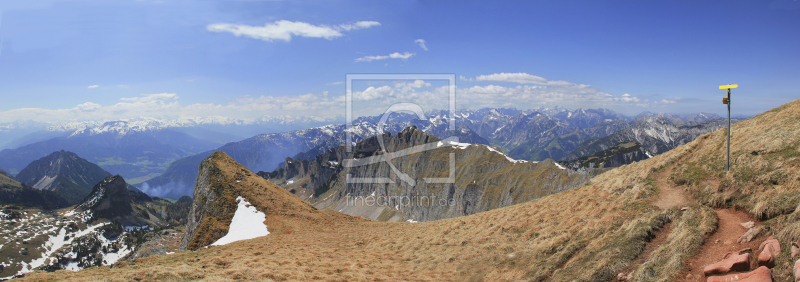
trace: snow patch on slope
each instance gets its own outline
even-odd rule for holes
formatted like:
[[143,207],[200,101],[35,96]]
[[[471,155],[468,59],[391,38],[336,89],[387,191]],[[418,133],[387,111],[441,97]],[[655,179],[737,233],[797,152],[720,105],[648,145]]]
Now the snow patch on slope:
[[229,228],[228,234],[218,240],[210,245],[224,245],[238,241],[251,239],[268,235],[269,233],[267,227],[264,223],[266,217],[264,213],[259,211],[242,197],[240,196],[236,199],[238,202],[238,206]]
[[440,147],[445,145],[449,145],[453,147],[453,148],[464,149],[465,149],[471,145],[473,145],[468,143],[463,143],[451,141],[438,141],[437,143],[437,147]]
[[487,149],[491,151],[495,152],[501,155],[511,162],[512,163],[526,163],[529,161],[525,160],[517,160],[510,157],[504,153],[492,147],[488,146],[486,146]]

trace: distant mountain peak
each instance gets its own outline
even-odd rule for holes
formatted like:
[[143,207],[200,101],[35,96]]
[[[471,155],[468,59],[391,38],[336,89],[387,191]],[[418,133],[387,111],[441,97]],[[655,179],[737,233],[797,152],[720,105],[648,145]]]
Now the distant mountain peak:
[[111,174],[94,164],[80,157],[76,154],[69,151],[61,150],[52,153],[38,160],[32,162],[19,173],[15,178],[20,182],[39,190],[43,190],[54,191],[62,196],[72,203],[79,201],[90,193],[93,185]]

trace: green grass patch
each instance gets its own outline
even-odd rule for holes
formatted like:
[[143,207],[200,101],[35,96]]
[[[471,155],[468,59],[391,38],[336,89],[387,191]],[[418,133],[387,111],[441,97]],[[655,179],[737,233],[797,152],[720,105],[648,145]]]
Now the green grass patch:
[[670,179],[674,184],[679,185],[684,185],[691,186],[698,185],[702,179],[708,176],[707,172],[701,168],[697,166],[697,163],[692,162],[682,166],[683,170],[679,172],[674,173],[670,175]]

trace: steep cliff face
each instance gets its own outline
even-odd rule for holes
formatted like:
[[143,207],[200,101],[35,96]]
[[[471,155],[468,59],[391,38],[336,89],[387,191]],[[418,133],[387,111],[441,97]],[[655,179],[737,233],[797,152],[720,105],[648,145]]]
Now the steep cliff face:
[[302,229],[305,224],[310,224],[324,222],[329,216],[297,198],[274,184],[257,175],[222,152],[216,152],[201,162],[193,194],[193,202],[189,215],[187,226],[180,245],[180,250],[194,250],[211,244],[227,234],[238,205],[237,198],[242,197],[259,211],[266,214],[266,224],[271,232],[291,232],[296,229]]
[[[583,185],[588,177],[584,174],[562,169],[551,160],[532,162],[512,159],[494,147],[485,145],[443,141],[412,126],[393,136],[388,133],[359,142],[349,153],[344,145],[330,150],[309,161],[288,159],[286,168],[262,175],[319,208],[330,208],[347,214],[361,216],[382,221],[427,221],[466,215],[519,203]],[[384,156],[389,158],[399,174],[384,160]],[[383,139],[386,151],[381,148],[378,137]],[[358,164],[348,166],[350,162]]]

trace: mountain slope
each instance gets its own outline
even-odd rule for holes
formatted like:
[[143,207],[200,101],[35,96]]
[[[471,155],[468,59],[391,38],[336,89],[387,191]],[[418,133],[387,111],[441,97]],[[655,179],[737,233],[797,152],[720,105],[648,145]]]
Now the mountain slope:
[[[310,161],[287,159],[286,167],[268,174],[258,173],[278,183],[319,208],[330,208],[352,215],[362,216],[381,221],[427,221],[466,215],[523,202],[546,195],[574,188],[584,184],[588,177],[569,170],[560,169],[550,160],[539,163],[513,160],[496,148],[485,145],[443,141],[412,126],[395,135],[386,134],[369,138],[357,144],[349,154],[344,146],[329,150]],[[414,180],[414,184],[403,180],[383,161],[350,168],[343,165],[353,160],[379,159],[390,152],[400,155],[390,161],[398,170]],[[347,178],[369,179],[386,178],[392,179],[391,183],[348,183]],[[424,180],[430,178],[446,178],[453,177],[454,183],[437,183]],[[427,146],[428,150],[403,156],[403,152]],[[379,145],[379,137],[386,145],[386,152],[382,151]],[[383,198],[383,203],[374,204],[365,203]],[[453,176],[449,175],[452,160]]]
[[10,175],[0,169],[0,204],[14,204],[51,209],[68,206],[67,200],[55,192],[39,190],[32,188],[17,181]]
[[[313,148],[333,136],[336,130],[342,130],[344,126],[325,126],[304,130],[294,131],[285,133],[267,134],[258,135],[241,141],[228,143],[215,150],[224,152],[251,169],[272,170],[285,158]],[[184,195],[191,195],[197,175],[198,167],[202,160],[210,155],[215,151],[208,151],[183,158],[175,161],[166,169],[164,173],[137,186],[148,194],[161,197],[178,198]],[[356,127],[363,130],[364,134],[369,134],[375,130],[367,124],[365,127]],[[360,134],[355,134],[355,138],[359,138]]]
[[[137,249],[140,243],[148,237],[144,234],[149,227],[161,227],[165,225],[154,209],[164,204],[134,190],[119,175],[107,177],[94,186],[90,195],[72,208],[57,210],[45,210],[21,207],[16,203],[0,211],[0,225],[5,226],[0,232],[0,256],[5,269],[0,269],[0,280],[38,270],[51,271],[66,269],[74,271],[94,266],[105,266],[114,264]],[[45,194],[54,192],[46,190],[37,190],[20,184],[24,189]],[[0,197],[3,190],[0,186]]]
[[[727,126],[727,121],[718,120],[701,123],[674,123],[659,117],[642,116],[632,122],[633,126],[613,133],[604,137],[585,141],[568,154],[564,155],[561,159],[567,161],[591,155],[598,152],[608,149],[620,143],[631,142],[637,142],[645,149],[654,154],[660,154],[673,148],[690,142],[701,135],[718,130]],[[731,120],[732,124],[738,122],[735,120]]]
[[194,191],[194,203],[189,214],[189,221],[180,248],[182,250],[195,250],[208,245],[225,236],[235,213],[237,204],[236,199],[240,197],[244,198],[258,210],[266,214],[266,223],[271,233],[282,233],[304,228],[300,223],[316,225],[321,225],[329,222],[331,216],[318,210],[277,186],[258,176],[222,152],[216,152],[202,161]]
[[652,157],[653,154],[646,150],[642,149],[641,145],[635,142],[626,142],[624,143],[620,143],[608,149],[596,153],[590,156],[581,157],[567,162],[560,162],[566,167],[571,169],[580,171],[595,168],[608,168],[617,167],[646,159]]
[[[344,125],[331,125],[303,130],[281,133],[259,135],[237,142],[229,143],[216,149],[227,154],[238,162],[255,171],[270,171],[276,169],[287,157],[304,158],[312,158],[320,153],[345,143],[348,131],[352,134],[352,142],[358,142],[378,133],[377,123],[367,118],[361,118],[354,122],[350,130]],[[197,168],[202,160],[210,155],[214,151],[208,151],[175,161],[159,176],[137,186],[149,194],[162,197],[177,198],[184,195],[191,195],[197,173]],[[412,120],[406,115],[398,115],[395,119],[400,120],[385,125],[384,131],[397,133],[410,124],[418,124],[423,125],[429,130],[445,136],[455,136],[461,139],[489,143],[464,125],[457,126],[455,131],[447,131],[448,126],[439,116],[433,117],[429,120]]]
[[[564,121],[548,116],[569,112],[563,109],[541,109],[542,112],[524,112],[514,109],[482,109],[477,111],[467,110],[459,110],[454,115],[455,131],[449,131],[450,113],[446,111],[434,110],[427,113],[425,119],[420,119],[415,115],[404,113],[394,113],[388,118],[384,127],[385,132],[397,133],[409,126],[413,125],[428,133],[441,138],[458,137],[460,142],[476,144],[493,144],[503,148],[520,147],[510,155],[523,159],[542,160],[549,158],[557,159],[586,140],[602,137],[629,126],[622,116],[605,109],[591,110],[576,110],[574,114],[564,114]],[[222,151],[254,171],[270,171],[279,167],[286,157],[309,160],[329,149],[345,143],[348,130],[345,125],[331,125],[277,134],[262,134],[242,141],[229,143],[215,150]],[[191,194],[197,167],[202,159],[210,155],[211,151],[174,161],[163,174],[137,186],[149,193],[156,196],[175,198]],[[381,116],[359,117],[352,122],[353,143],[378,134],[377,129]],[[560,136],[561,146],[547,146]],[[585,128],[569,125],[572,123],[593,127]]]
[[19,173],[16,177],[17,180],[36,189],[41,190],[53,191],[64,197],[71,204],[75,204],[89,194],[93,186],[98,182],[111,174],[94,164],[80,157],[74,153],[62,150],[50,154],[38,160],[32,162]]
[[[171,280],[180,279],[252,279],[301,280],[314,276],[320,279],[365,280],[415,280],[424,281],[457,280],[608,281],[630,269],[633,281],[676,281],[686,277],[684,270],[690,267],[687,260],[704,245],[706,236],[714,233],[720,221],[719,212],[738,208],[759,219],[765,228],[756,240],[760,242],[771,234],[784,245],[800,240],[800,195],[800,99],[733,125],[731,172],[724,173],[726,130],[718,130],[655,157],[611,170],[599,175],[582,187],[511,206],[463,217],[416,223],[350,222],[340,220],[335,224],[314,226],[293,232],[273,233],[264,237],[229,245],[144,259],[133,266],[88,269],[77,273],[34,273],[29,279],[98,279],[104,277],[119,277],[123,279]],[[776,256],[772,273],[775,281],[791,281],[794,259],[785,251]],[[685,210],[677,206],[661,208],[662,193],[677,193],[663,185],[676,185],[688,199]],[[657,234],[665,238],[662,243],[652,240]],[[729,248],[741,248],[735,242]]]
[[605,119],[585,117],[580,119],[583,115],[579,113],[572,116],[564,115],[563,120],[536,111],[526,115],[521,115],[509,120],[508,124],[504,125],[491,134],[493,144],[507,149],[511,157],[536,161],[549,158],[558,160],[565,154],[571,151],[580,144],[588,140],[602,137],[630,126],[630,123],[622,119]]

